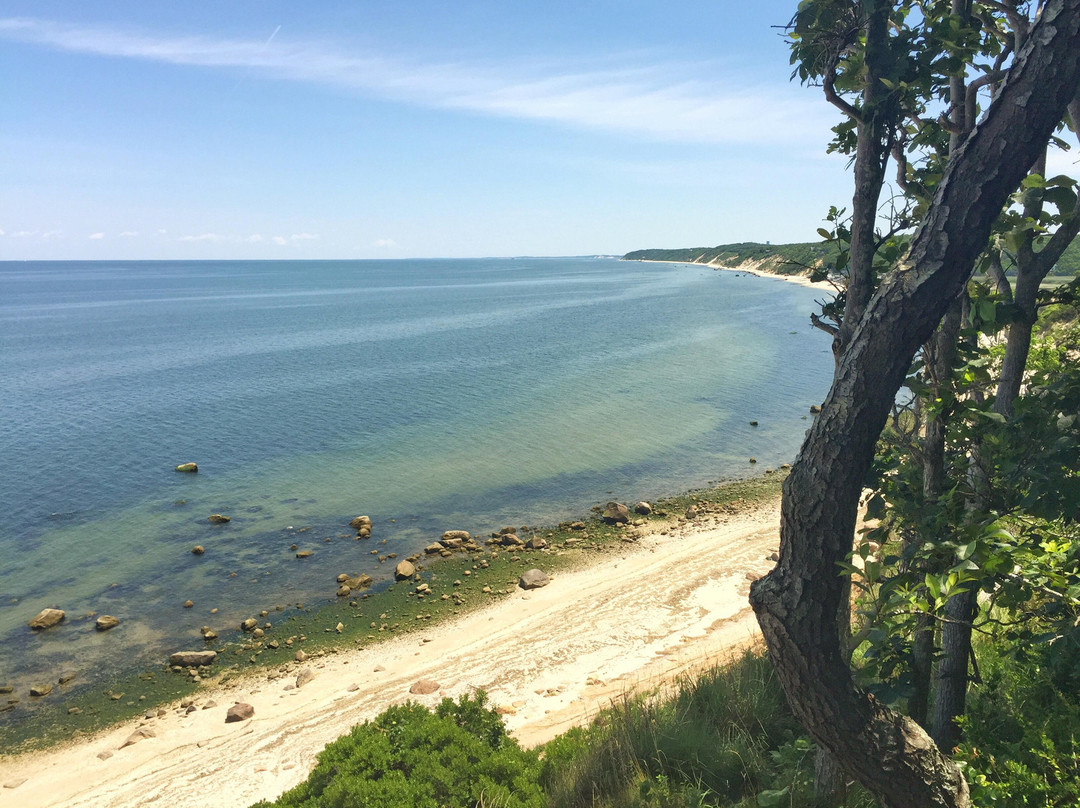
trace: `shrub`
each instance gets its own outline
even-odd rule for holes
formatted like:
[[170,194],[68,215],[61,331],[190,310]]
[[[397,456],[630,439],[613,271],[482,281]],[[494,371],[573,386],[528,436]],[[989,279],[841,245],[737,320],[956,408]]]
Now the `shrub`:
[[507,736],[500,717],[488,707],[482,691],[474,699],[464,695],[456,702],[445,698],[433,713],[414,702],[391,707],[374,720],[355,727],[351,732],[324,748],[309,779],[271,803],[263,802],[252,808],[360,808],[364,806],[386,808],[540,808],[546,803],[537,782],[539,764],[536,754],[521,749],[515,741]]

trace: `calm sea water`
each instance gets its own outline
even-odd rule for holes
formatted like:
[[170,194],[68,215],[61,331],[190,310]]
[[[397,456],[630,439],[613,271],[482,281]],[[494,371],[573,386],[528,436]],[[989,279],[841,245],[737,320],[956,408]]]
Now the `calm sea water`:
[[[0,650],[0,681],[29,677],[78,657],[81,667],[117,665],[114,640],[75,618],[95,611],[123,620],[124,664],[154,659],[197,635],[212,603],[222,627],[280,601],[332,599],[329,583],[340,570],[389,574],[347,530],[349,518],[366,512],[388,551],[411,552],[452,527],[483,533],[503,525],[549,523],[578,516],[597,503],[670,494],[751,471],[793,459],[807,426],[806,411],[827,391],[832,365],[828,342],[807,325],[815,292],[779,281],[698,267],[589,259],[306,262],[0,262]],[[25,623],[46,605],[66,609],[68,624],[33,637]],[[177,474],[176,464],[197,461],[198,475]],[[298,565],[292,543],[317,551]],[[209,525],[211,512],[232,516],[228,526]],[[208,547],[202,558],[189,553],[195,543]]]

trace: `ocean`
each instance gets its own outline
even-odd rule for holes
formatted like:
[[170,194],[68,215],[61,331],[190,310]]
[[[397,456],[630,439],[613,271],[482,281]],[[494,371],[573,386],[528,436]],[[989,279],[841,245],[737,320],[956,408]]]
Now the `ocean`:
[[[169,650],[201,644],[200,625],[227,626],[283,600],[314,605],[333,597],[332,578],[343,570],[386,578],[391,573],[347,527],[352,516],[370,515],[379,552],[411,553],[453,528],[483,535],[504,525],[547,524],[581,516],[593,505],[679,493],[721,479],[749,476],[793,459],[808,426],[808,407],[824,398],[833,370],[828,340],[808,325],[819,292],[777,280],[689,265],[630,262],[607,258],[382,261],[0,262],[0,683],[28,681],[74,663],[103,675],[163,661]],[[35,635],[26,624],[43,607],[63,608],[69,617],[63,625]],[[122,622],[110,632],[95,632],[92,614],[111,614]],[[173,471],[183,462],[197,462],[197,475]],[[209,524],[213,512],[230,516],[228,525]],[[293,545],[313,550],[299,563]]]

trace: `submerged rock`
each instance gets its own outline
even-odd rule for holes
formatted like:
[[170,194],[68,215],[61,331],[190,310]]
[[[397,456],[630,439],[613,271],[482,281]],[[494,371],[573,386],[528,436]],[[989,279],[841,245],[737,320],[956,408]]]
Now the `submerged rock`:
[[110,615],[101,615],[94,623],[94,628],[100,631],[107,631],[110,629],[116,629],[120,625],[120,621]]
[[350,521],[349,526],[354,529],[359,530],[366,528],[370,531],[372,524],[371,517],[364,515],[356,517]]
[[176,472],[195,473],[199,470],[197,464],[193,462],[188,462],[177,465],[175,469]]
[[228,516],[216,513],[212,514],[208,517],[208,521],[213,524],[222,524],[230,522],[232,519]]
[[44,630],[52,627],[58,624],[64,620],[66,615],[63,610],[52,608],[45,608],[28,623],[29,627],[34,630]]
[[48,684],[32,685],[29,691],[30,696],[38,698],[46,696],[52,691],[54,685]]
[[217,652],[212,650],[204,650],[200,651],[183,651],[174,653],[170,656],[169,661],[170,666],[191,667],[202,667],[211,665],[216,660]]

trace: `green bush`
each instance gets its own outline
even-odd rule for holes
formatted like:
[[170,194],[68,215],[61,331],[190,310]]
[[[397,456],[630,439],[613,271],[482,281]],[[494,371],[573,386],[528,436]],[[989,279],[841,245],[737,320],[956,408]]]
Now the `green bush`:
[[308,780],[285,794],[275,803],[262,802],[252,808],[390,808],[537,808],[546,804],[538,783],[539,764],[536,754],[521,749],[515,741],[507,736],[500,717],[486,705],[482,691],[473,700],[464,694],[457,702],[445,698],[433,713],[414,702],[395,706],[327,746],[318,758],[318,764]]

